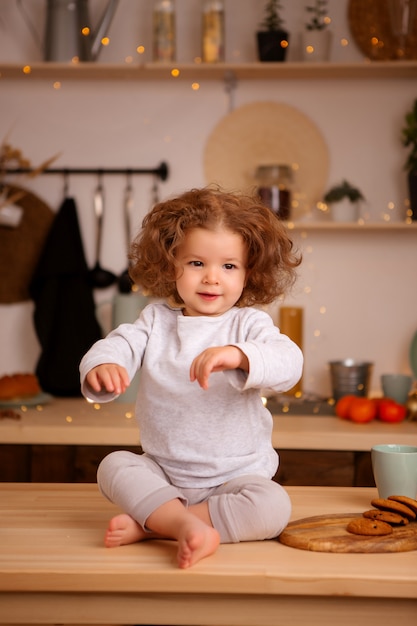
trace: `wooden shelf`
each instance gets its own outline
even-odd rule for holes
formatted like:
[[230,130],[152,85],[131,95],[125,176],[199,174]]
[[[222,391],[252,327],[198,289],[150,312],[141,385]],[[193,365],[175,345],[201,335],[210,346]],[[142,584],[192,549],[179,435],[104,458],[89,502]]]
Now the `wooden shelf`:
[[[195,63],[168,65],[154,63],[144,64],[109,64],[85,62],[76,64],[66,63],[34,63],[29,65],[17,64],[0,64],[0,79],[42,79],[56,81],[67,79],[78,80],[86,79],[105,80],[162,80],[166,79],[177,80],[215,80],[232,78],[254,80],[293,79],[392,79],[417,78],[417,61],[364,61],[359,63],[261,63],[257,62],[240,64],[227,63],[211,64]],[[174,68],[178,70],[178,75],[174,78],[171,73]]]
[[393,232],[397,231],[406,232],[417,232],[417,222],[415,221],[410,223],[400,222],[394,222],[390,223],[384,222],[371,222],[367,223],[349,222],[316,222],[301,221],[297,222],[287,222],[287,226],[289,230],[300,231],[335,231],[374,232]]

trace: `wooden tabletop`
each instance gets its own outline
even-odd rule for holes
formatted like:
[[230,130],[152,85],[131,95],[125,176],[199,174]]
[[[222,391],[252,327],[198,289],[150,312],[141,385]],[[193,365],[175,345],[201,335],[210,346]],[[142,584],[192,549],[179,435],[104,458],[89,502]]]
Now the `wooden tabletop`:
[[[0,623],[29,623],[202,624],[272,626],[278,624],[334,624],[336,613],[338,625],[344,626],[353,623],[380,626],[382,620],[410,618],[417,615],[417,557],[415,551],[389,554],[336,554],[299,550],[271,541],[221,545],[216,553],[188,570],[178,570],[175,560],[176,547],[173,541],[150,541],[108,550],[103,545],[103,535],[108,519],[118,510],[100,495],[95,484],[0,484]],[[292,519],[331,513],[361,512],[368,508],[377,491],[370,488],[288,487],[293,505]]]
[[[24,406],[15,408],[19,419],[6,418],[0,419],[0,443],[17,444],[52,444],[134,446],[140,443],[140,435],[134,415],[134,405],[115,402],[104,404],[91,404],[82,399],[58,399],[54,398],[49,403],[31,407]],[[273,445],[277,449],[357,451],[369,451],[374,444],[391,443],[417,445],[417,421],[407,421],[397,424],[387,424],[376,420],[368,424],[357,424],[328,415],[281,415],[274,415]]]

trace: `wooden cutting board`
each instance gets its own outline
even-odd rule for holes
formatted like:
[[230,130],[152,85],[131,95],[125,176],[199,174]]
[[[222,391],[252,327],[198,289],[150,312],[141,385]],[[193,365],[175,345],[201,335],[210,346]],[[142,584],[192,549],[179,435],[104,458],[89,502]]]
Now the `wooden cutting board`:
[[313,551],[341,553],[384,553],[409,551],[417,549],[417,521],[411,522],[407,526],[393,527],[393,534],[381,536],[354,535],[346,530],[348,523],[354,518],[362,517],[360,513],[338,514],[323,516],[316,516],[302,519],[291,522],[278,538],[281,543],[295,548]]

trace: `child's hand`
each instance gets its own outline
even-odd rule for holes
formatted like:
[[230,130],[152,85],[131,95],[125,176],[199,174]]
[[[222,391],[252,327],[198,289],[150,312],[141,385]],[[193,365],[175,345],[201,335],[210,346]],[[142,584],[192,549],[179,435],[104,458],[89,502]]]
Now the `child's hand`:
[[197,380],[200,386],[204,389],[208,389],[209,386],[208,381],[211,373],[215,372],[240,368],[249,372],[249,363],[245,354],[238,348],[234,346],[223,346],[221,347],[215,347],[206,349],[193,360],[190,370],[190,380],[193,382]]
[[127,371],[122,367],[116,364],[106,363],[107,364],[102,364],[90,370],[86,377],[86,381],[91,388],[96,392],[100,392],[104,388],[107,392],[119,395],[127,389],[130,383]]

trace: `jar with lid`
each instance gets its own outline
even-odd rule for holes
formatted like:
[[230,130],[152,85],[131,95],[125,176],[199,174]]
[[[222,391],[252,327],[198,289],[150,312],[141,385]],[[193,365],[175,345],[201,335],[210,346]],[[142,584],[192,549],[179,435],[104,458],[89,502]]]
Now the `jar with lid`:
[[289,220],[291,215],[292,191],[292,184],[293,180],[292,173],[292,168],[288,165],[280,165],[263,165],[257,167],[255,175],[257,188],[257,192],[262,202],[276,213],[281,220]]
[[176,53],[176,25],[175,0],[154,0],[153,7],[153,60],[156,62],[168,62],[175,61]]
[[203,0],[202,11],[202,61],[207,63],[222,62],[225,60],[225,23],[224,0]]

